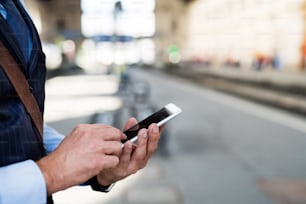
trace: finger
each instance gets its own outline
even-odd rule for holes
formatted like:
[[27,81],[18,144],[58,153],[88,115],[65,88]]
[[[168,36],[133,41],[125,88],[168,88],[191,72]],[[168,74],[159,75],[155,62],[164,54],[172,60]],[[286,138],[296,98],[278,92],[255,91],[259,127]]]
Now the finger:
[[118,129],[111,127],[110,128],[100,129],[99,128],[99,132],[97,134],[101,135],[105,141],[120,141],[126,138],[126,135],[125,135]]
[[132,127],[137,124],[137,120],[134,118],[129,118],[125,125],[124,126],[123,130],[125,131],[126,130]]
[[101,124],[84,124],[80,126],[81,128],[86,130],[90,130],[90,133],[88,134],[95,135],[100,135],[102,136],[104,140],[108,141],[111,140],[115,140],[120,141],[122,137],[123,139],[125,136],[120,130],[109,125]]
[[119,163],[119,158],[117,156],[109,155],[105,155],[101,160],[101,168],[100,172],[101,171],[104,169],[115,168]]
[[103,146],[100,147],[100,151],[98,151],[106,155],[115,155],[119,156],[121,154],[122,150],[122,143],[120,142],[112,141],[108,141],[103,143]]
[[128,137],[124,134],[121,134],[120,142],[121,141],[125,141],[127,138]]
[[160,138],[160,132],[159,128],[156,124],[152,124],[149,126],[148,133],[149,137],[148,138],[149,141],[148,142],[147,152],[149,156],[153,154],[157,148],[158,146],[158,142]]
[[160,135],[162,133],[166,126],[167,125],[163,125],[159,127]]
[[131,154],[133,150],[133,143],[131,142],[126,142],[124,146],[123,151],[119,159],[120,160],[119,163],[120,168],[127,169],[131,159]]
[[147,146],[148,136],[147,129],[143,129],[139,131],[138,135],[138,139],[137,146],[132,156],[131,162],[133,162],[133,165],[140,166],[144,165],[142,164],[147,156]]

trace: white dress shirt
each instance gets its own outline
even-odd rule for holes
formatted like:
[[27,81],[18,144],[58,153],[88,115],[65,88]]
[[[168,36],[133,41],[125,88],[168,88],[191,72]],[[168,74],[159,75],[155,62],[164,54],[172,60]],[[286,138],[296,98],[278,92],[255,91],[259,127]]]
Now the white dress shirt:
[[[0,168],[0,204],[46,204],[47,192],[45,181],[43,176],[39,168],[35,162],[31,160],[26,161],[22,162],[3,167]],[[64,136],[53,129],[46,125],[44,127],[44,142],[48,153],[52,152],[60,143],[63,140]]]

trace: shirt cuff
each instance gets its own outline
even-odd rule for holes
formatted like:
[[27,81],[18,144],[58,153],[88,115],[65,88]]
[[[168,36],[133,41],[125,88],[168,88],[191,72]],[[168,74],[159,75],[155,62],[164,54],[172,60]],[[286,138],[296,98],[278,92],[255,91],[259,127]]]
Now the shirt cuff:
[[41,171],[34,161],[30,160],[6,166],[0,168],[0,203],[7,204],[14,204],[18,203],[27,204],[46,204],[47,192],[45,181]]
[[46,148],[47,154],[48,154],[54,151],[58,146],[64,138],[65,136],[61,134],[51,127],[46,124],[44,124],[44,143]]

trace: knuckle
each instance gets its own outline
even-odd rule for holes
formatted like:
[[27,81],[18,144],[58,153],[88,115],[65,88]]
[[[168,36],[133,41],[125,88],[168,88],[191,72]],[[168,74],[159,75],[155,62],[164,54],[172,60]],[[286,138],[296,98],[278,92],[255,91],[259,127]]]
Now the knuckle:
[[127,172],[123,169],[122,169],[118,171],[118,176],[121,177],[126,177],[127,176]]
[[142,163],[145,158],[144,156],[140,156],[136,158],[136,162],[140,164]]
[[114,166],[117,166],[118,165],[120,161],[119,162],[119,158],[114,156],[113,158],[113,162]]
[[118,129],[116,129],[116,136],[119,140],[121,138],[122,132]]
[[84,124],[80,124],[76,125],[76,126],[73,131],[75,133],[78,135],[82,135],[82,136],[86,134],[88,131],[86,131],[86,125]]
[[134,169],[138,171],[138,170],[143,169],[146,165],[145,166],[146,162],[145,160],[140,160],[136,161],[137,166],[136,164],[134,167]]
[[150,155],[154,154],[155,150],[156,149],[148,149],[148,155]]
[[83,124],[78,124],[77,126],[76,124],[75,130],[79,131],[80,130],[81,130],[86,126]]
[[138,172],[139,168],[132,168],[130,172],[132,173],[130,174],[136,174]]
[[144,169],[146,167],[147,161],[145,161],[141,164],[140,169]]
[[123,149],[122,148],[122,144],[121,143],[117,143],[116,152],[119,154],[121,154]]
[[119,130],[115,128],[113,128],[112,131],[113,139],[119,141],[121,138],[122,132]]
[[108,125],[104,125],[104,131],[108,133],[110,136],[111,134],[113,138],[116,139],[121,138],[121,136],[122,132],[118,129],[114,127]]

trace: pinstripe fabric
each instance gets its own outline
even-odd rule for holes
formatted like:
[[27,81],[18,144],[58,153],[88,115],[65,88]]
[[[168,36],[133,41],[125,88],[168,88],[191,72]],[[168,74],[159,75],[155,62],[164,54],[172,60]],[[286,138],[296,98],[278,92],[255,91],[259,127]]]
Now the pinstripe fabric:
[[[25,108],[20,100],[2,69],[0,69],[0,167],[30,159],[36,161],[46,155],[45,150],[41,141],[39,133],[32,122],[30,116],[26,113]],[[28,26],[32,38],[31,42],[32,50],[28,62],[23,55],[22,51],[16,40],[12,30],[4,19],[2,15],[0,15],[0,39],[10,52],[20,66],[20,67],[28,81],[36,100],[43,115],[45,94],[44,90],[46,73],[45,60],[45,56],[42,50],[40,39],[35,27],[27,13],[24,9],[19,0],[13,0]],[[47,204],[54,204],[51,196],[47,198]]]
[[[26,112],[24,107],[7,78],[2,69],[0,69],[0,166],[4,166],[10,164],[30,159],[36,161],[46,154],[39,138],[39,134],[33,125],[29,116]],[[18,63],[20,63],[21,68],[29,82],[30,86],[32,87],[33,93],[38,102],[40,108],[43,113],[44,106],[44,83],[46,71],[45,70],[45,58],[40,45],[39,37],[29,17],[25,11],[19,1],[14,1],[28,25],[32,34],[33,44],[33,48],[29,62],[25,61],[21,50],[14,37],[10,28],[5,20],[0,15],[0,39],[9,50]]]

